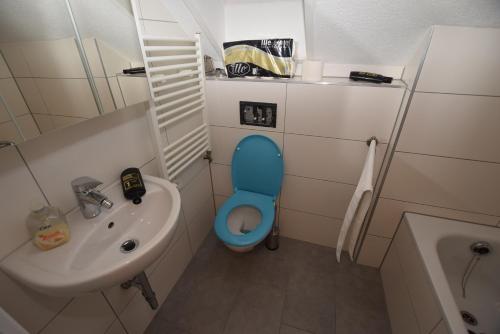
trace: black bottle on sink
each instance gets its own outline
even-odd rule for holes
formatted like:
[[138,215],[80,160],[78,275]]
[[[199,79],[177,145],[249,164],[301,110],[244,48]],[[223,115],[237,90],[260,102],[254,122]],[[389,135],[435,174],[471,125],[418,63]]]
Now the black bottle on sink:
[[146,193],[146,191],[140,170],[137,168],[132,167],[124,170],[121,174],[121,182],[124,195],[126,199],[132,200],[135,205],[140,204],[142,201],[141,197]]

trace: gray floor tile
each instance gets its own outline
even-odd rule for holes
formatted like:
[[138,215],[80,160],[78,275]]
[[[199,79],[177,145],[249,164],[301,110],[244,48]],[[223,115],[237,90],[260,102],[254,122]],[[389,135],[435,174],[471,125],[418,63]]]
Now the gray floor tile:
[[292,327],[286,325],[282,325],[280,329],[280,334],[311,334],[311,332],[306,331]]
[[186,331],[172,325],[164,320],[160,318],[155,318],[151,323],[147,329],[146,328],[145,334],[190,334],[190,333]]
[[334,333],[335,327],[335,299],[330,296],[324,295],[323,296],[319,295],[313,296],[302,293],[295,293],[289,291],[286,295],[285,305],[283,311],[282,321],[284,324],[308,331],[314,334],[329,334]]
[[337,295],[336,298],[336,334],[364,333],[371,334],[384,334],[391,333],[382,285],[380,283],[378,278],[368,276],[360,277],[356,275],[349,275],[344,272],[338,274],[336,284]]
[[147,334],[279,334],[365,334],[390,333],[389,325],[379,271],[372,268],[352,264],[344,254],[341,264],[336,263],[334,249],[281,237],[280,247],[277,251],[269,252],[262,244],[250,253],[241,254],[229,251],[213,232],[208,236],[179,280],[147,330]]
[[243,286],[238,297],[234,308],[231,312],[225,328],[224,334],[279,334],[281,318],[281,314],[285,298],[284,293],[281,289],[265,284],[249,284]]

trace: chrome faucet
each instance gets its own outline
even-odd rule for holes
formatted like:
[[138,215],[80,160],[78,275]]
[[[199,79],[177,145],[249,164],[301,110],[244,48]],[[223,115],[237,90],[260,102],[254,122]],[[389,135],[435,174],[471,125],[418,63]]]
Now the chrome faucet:
[[113,206],[113,202],[107,198],[107,197],[97,190],[95,188],[101,184],[102,182],[86,176],[72,180],[71,184],[72,188],[76,196],[82,213],[85,218],[90,219],[98,216],[101,212],[102,207],[109,209]]

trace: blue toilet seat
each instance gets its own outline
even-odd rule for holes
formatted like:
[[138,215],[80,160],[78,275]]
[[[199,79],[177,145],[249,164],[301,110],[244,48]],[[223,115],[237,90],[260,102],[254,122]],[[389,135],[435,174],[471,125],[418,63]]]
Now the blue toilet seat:
[[[218,211],[215,222],[215,230],[220,239],[224,241],[225,243],[235,247],[248,247],[256,244],[265,238],[272,228],[275,214],[273,197],[256,193],[241,190],[232,195],[223,205]],[[238,235],[234,234],[229,230],[227,222],[228,217],[232,210],[242,206],[250,206],[255,208],[261,213],[261,222],[256,228],[256,229],[246,234]]]
[[[259,135],[251,135],[242,139],[235,148],[232,160],[232,180],[234,193],[223,205],[218,211],[215,221],[215,231],[218,237],[229,246],[242,248],[256,245],[268,235],[272,228],[275,216],[275,200],[280,192],[284,171],[284,165],[281,151],[274,141],[267,137]],[[255,229],[245,234],[233,234],[228,227],[228,217],[233,210],[242,206],[249,206],[259,210],[262,219]]]

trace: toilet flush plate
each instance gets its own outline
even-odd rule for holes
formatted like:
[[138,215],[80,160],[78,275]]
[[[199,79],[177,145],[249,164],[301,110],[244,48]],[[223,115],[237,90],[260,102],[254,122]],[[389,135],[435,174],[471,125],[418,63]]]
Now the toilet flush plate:
[[140,205],[136,205],[124,198],[120,183],[116,182],[102,192],[115,203],[111,210],[103,210],[99,216],[90,220],[83,217],[79,209],[75,209],[67,215],[71,238],[68,243],[48,251],[41,251],[29,241],[0,262],[0,269],[16,280],[36,290],[50,295],[75,296],[109,287],[129,280],[152,264],[164,251],[172,240],[176,228],[180,210],[180,195],[175,185],[166,180],[150,176],[144,175],[144,180],[147,191]]

